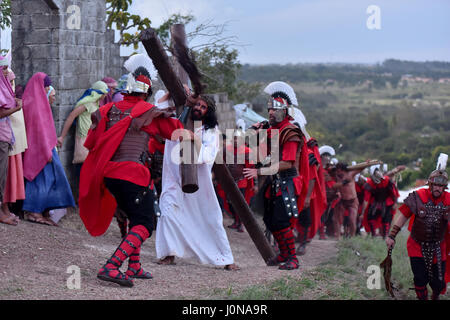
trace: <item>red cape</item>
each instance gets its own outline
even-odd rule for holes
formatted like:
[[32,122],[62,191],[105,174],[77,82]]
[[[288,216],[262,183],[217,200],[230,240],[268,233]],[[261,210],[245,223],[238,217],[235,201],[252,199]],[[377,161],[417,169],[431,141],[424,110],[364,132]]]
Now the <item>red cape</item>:
[[301,153],[298,170],[299,174],[298,176],[294,178],[294,183],[299,194],[298,196],[297,205],[299,213],[303,210],[305,200],[308,192],[309,180],[309,167],[308,150],[306,138],[303,135],[303,141]]
[[153,106],[143,101],[135,105],[131,112],[130,116],[124,118],[116,124],[106,131],[107,115],[114,103],[107,104],[100,108],[101,120],[95,129],[89,131],[85,146],[89,149],[89,153],[83,164],[80,175],[79,200],[79,208],[80,216],[88,232],[93,236],[100,236],[108,229],[114,214],[117,204],[114,198],[104,185],[104,169],[112,157],[119,146],[133,118],[139,117]]
[[[310,176],[309,175],[309,169],[308,148],[306,138],[302,136],[303,141],[300,158],[298,172],[299,172],[298,176],[293,178],[294,183],[297,195],[297,204],[299,216],[304,207],[304,203],[307,196]],[[292,217],[289,222],[294,229],[298,222],[298,218]],[[308,232],[308,238],[311,232]],[[311,216],[312,219],[312,212],[310,212]],[[311,229],[313,229],[311,224]],[[311,201],[310,204],[311,207]]]
[[446,251],[447,256],[446,269],[445,278],[445,282],[448,283],[450,282],[450,224],[448,224],[447,229],[446,241],[446,245],[447,253]]
[[311,218],[312,223],[309,229],[308,236],[311,240],[315,235],[320,225],[322,215],[327,207],[326,189],[325,186],[324,171],[321,160],[320,154],[317,145],[311,147],[315,157],[319,162],[317,170],[313,170],[316,176],[308,178],[316,180],[314,187],[313,192],[314,197],[311,198],[310,206]]

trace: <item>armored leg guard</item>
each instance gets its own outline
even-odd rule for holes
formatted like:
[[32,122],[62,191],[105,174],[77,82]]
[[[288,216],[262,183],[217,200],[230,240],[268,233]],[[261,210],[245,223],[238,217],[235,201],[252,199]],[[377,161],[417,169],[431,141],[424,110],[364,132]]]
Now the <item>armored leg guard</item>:
[[140,252],[141,248],[139,247],[130,255],[128,269],[125,274],[132,278],[147,279],[152,279],[153,277],[151,273],[152,272],[147,272],[143,270],[143,269],[140,262]]
[[273,235],[278,245],[279,250],[280,252],[276,258],[276,263],[281,263],[287,261],[288,255],[288,250],[286,242],[286,234],[290,231],[292,232],[290,228],[286,228],[281,230],[273,232]]
[[141,225],[133,227],[123,240],[112,256],[100,270],[97,276],[99,279],[117,283],[122,286],[132,287],[133,283],[129,276],[123,273],[118,269],[122,266],[123,262],[133,254],[150,235],[147,229]]
[[284,234],[285,238],[285,244],[287,247],[287,261],[280,265],[279,269],[284,270],[289,270],[298,269],[299,267],[299,262],[296,255],[295,242],[294,236],[291,228],[289,228],[289,230]]
[[419,300],[428,300],[428,293],[427,286],[419,286],[415,285],[415,289],[416,295]]

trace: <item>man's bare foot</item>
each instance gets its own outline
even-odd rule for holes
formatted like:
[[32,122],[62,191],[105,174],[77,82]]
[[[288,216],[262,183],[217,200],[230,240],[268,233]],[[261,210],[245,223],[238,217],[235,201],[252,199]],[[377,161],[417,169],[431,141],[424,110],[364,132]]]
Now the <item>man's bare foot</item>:
[[157,263],[157,264],[164,265],[175,265],[176,263],[174,261],[175,257],[173,256],[168,256],[164,258],[159,260]]
[[239,268],[236,264],[233,263],[233,264],[226,265],[224,268],[225,270],[230,271],[236,271],[240,270],[240,266]]

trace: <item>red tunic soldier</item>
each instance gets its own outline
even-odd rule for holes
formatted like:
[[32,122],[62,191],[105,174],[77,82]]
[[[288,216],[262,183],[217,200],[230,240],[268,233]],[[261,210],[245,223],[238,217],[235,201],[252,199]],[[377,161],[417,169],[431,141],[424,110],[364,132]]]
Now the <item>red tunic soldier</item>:
[[[152,92],[150,74],[152,67],[151,61],[146,55],[134,55],[124,64],[129,72],[127,83],[127,93],[122,101],[105,105],[92,115],[92,125],[85,143],[89,153],[81,170],[79,207],[81,219],[92,236],[100,236],[108,229],[117,206],[124,214],[129,221],[129,230],[118,247],[97,274],[98,279],[117,283],[122,286],[133,287],[133,278],[151,279],[152,275],[142,269],[140,261],[140,250],[144,241],[150,237],[154,228],[154,195],[150,190],[151,178],[148,166],[148,144],[151,136],[159,135],[167,139],[171,139],[173,131],[182,127],[181,121],[165,116],[169,115],[145,101]],[[128,270],[124,274],[119,269],[126,259],[129,259]]]
[[432,290],[432,300],[438,300],[440,294],[445,291],[446,285],[446,281],[450,280],[449,275],[445,275],[446,271],[446,260],[450,248],[446,247],[450,240],[450,235],[448,231],[449,225],[450,201],[450,193],[445,191],[448,183],[448,174],[443,170],[435,170],[430,175],[428,179],[428,188],[423,188],[409,194],[399,209],[400,213],[396,215],[390,232],[386,240],[387,247],[392,248],[395,244],[395,237],[410,217],[409,228],[410,234],[407,241],[407,249],[414,278],[415,291],[418,299],[423,300],[428,300],[428,292],[427,285],[429,284]]

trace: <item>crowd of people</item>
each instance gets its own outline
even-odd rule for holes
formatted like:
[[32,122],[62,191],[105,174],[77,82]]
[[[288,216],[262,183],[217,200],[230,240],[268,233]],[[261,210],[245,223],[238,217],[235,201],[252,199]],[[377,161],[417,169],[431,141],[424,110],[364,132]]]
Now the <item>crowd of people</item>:
[[[128,73],[117,80],[107,77],[94,83],[80,97],[65,121],[58,137],[55,127],[51,107],[57,97],[49,75],[39,72],[31,77],[25,87],[15,86],[13,74],[6,59],[0,57],[0,65],[3,70],[0,80],[0,191],[1,200],[0,222],[11,225],[19,224],[19,215],[28,221],[54,226],[58,224],[51,217],[52,210],[77,206],[57,151],[64,145],[71,128],[75,127],[74,165],[80,218],[90,234],[96,236],[104,234],[116,216],[123,240],[98,272],[97,278],[131,288],[135,278],[150,279],[154,276],[142,268],[140,257],[141,246],[155,232],[156,255],[161,265],[175,265],[175,258],[193,258],[204,264],[223,266],[225,270],[235,271],[241,269],[235,262],[223,223],[223,213],[229,214],[234,222],[227,227],[241,233],[246,230],[235,204],[214,176],[212,168],[217,158],[223,160],[247,204],[262,215],[268,237],[272,242],[277,255],[267,262],[283,270],[299,269],[299,257],[305,254],[309,243],[318,234],[319,240],[359,236],[364,231],[370,237],[382,237],[391,249],[395,243],[395,236],[410,216],[416,216],[408,246],[418,298],[427,298],[425,287],[429,281],[432,285],[434,299],[438,298],[445,282],[446,237],[448,232],[449,195],[444,189],[449,180],[444,167],[430,176],[428,193],[417,193],[424,206],[410,199],[397,210],[398,191],[395,177],[406,166],[399,166],[390,171],[385,167],[370,161],[350,165],[338,161],[333,147],[321,144],[307,133],[305,118],[298,107],[297,97],[292,87],[281,81],[272,82],[263,91],[268,94],[268,121],[257,123],[246,130],[236,127],[231,138],[219,133],[215,101],[206,95],[195,95],[186,84],[186,107],[190,108],[190,119],[201,124],[190,131],[175,115],[175,106],[168,92],[159,91],[153,96],[153,82],[158,77],[149,57],[144,54],[135,54],[124,63]],[[193,193],[184,192],[182,172],[180,168],[180,150],[186,140],[191,141],[197,153],[198,190]],[[128,269],[124,273],[119,269],[128,258]],[[428,212],[441,223],[430,222]],[[255,145],[249,142],[250,135],[257,137]]]
[[9,67],[9,61],[2,57],[0,61],[3,70],[0,83],[1,93],[1,117],[0,121],[1,131],[1,157],[0,194],[2,203],[0,215],[0,222],[11,225],[18,225],[20,215],[26,220],[52,226],[57,224],[51,219],[51,210],[71,207],[75,207],[75,201],[67,178],[56,149],[57,137],[51,106],[56,100],[56,91],[49,76],[41,72],[34,74],[28,81],[25,87],[15,84],[15,75]]

